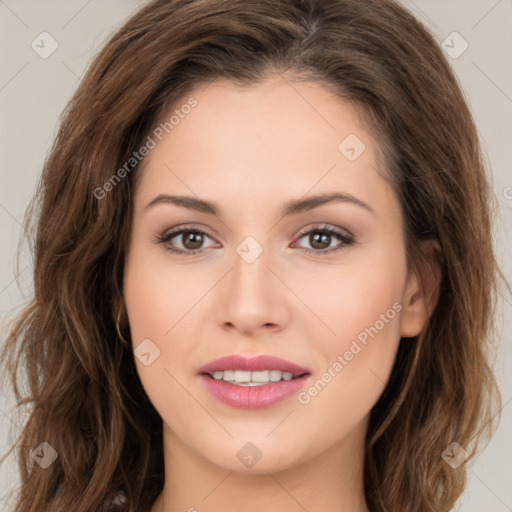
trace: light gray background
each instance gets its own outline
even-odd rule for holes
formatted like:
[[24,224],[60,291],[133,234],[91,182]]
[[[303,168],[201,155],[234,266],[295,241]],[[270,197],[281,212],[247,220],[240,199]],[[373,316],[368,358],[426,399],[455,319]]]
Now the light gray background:
[[[112,32],[144,1],[138,0],[48,0],[44,2],[33,0],[0,0],[1,73],[0,78],[0,142],[1,148],[0,201],[0,320],[4,326],[2,341],[7,323],[31,292],[31,254],[25,250],[18,273],[14,261],[23,214],[34,191],[44,160],[56,131],[59,116],[91,59]],[[456,30],[470,46],[457,58],[448,57],[458,77],[477,123],[499,203],[496,231],[496,250],[505,275],[511,276],[512,174],[510,168],[512,153],[512,55],[512,0],[403,0],[403,4],[431,29],[441,46],[445,40],[456,52],[462,49],[460,37],[450,35]],[[503,292],[500,307],[501,348],[496,368],[503,396],[502,418],[499,428],[490,445],[472,468],[468,487],[455,510],[463,512],[501,512],[512,511],[512,373],[512,353],[509,334],[512,326],[512,298]],[[13,410],[11,398],[3,390],[0,394],[0,450],[4,453],[9,443],[20,430]],[[0,511],[8,510],[7,494],[18,482],[13,456],[0,465]],[[30,46],[43,31],[49,32],[59,45],[56,51],[46,59],[42,59]]]

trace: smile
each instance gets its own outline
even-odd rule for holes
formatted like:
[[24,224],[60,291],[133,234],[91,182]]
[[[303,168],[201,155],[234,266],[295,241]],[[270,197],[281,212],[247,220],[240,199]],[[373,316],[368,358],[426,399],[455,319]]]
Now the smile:
[[235,354],[217,359],[199,368],[199,375],[206,388],[212,396],[224,404],[232,407],[244,409],[256,409],[271,406],[288,398],[299,391],[305,384],[311,373],[309,369],[283,359],[268,355],[262,355],[249,357]]

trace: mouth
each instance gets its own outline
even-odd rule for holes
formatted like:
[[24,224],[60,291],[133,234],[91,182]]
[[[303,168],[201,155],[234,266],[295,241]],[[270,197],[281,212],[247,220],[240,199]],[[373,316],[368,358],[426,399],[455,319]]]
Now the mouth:
[[302,388],[312,373],[309,369],[283,359],[272,356],[264,355],[253,357],[247,357],[236,355],[231,355],[215,360],[201,367],[198,373],[210,394],[223,403],[232,407],[244,409],[254,409],[271,406],[290,397]]

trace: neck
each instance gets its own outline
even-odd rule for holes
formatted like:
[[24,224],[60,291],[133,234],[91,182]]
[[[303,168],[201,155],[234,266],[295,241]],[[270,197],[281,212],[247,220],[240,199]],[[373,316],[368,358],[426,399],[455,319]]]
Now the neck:
[[363,463],[366,422],[336,445],[327,447],[326,451],[291,467],[277,471],[265,471],[262,464],[257,472],[258,464],[249,472],[239,472],[217,466],[191,450],[164,424],[164,450],[166,478],[164,488],[153,507],[151,512],[198,512],[210,510],[257,512],[280,512],[284,510],[301,510],[329,512],[368,512],[363,490]]

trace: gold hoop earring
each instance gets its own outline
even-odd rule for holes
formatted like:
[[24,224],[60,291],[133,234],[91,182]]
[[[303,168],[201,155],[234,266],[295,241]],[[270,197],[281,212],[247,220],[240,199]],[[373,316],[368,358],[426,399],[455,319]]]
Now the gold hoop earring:
[[129,345],[128,341],[125,340],[120,331],[119,324],[119,322],[121,314],[121,309],[120,309],[117,317],[116,324],[116,330],[119,337],[125,345],[129,346]]

